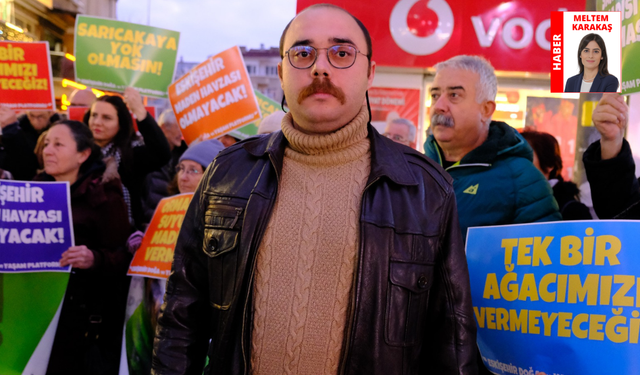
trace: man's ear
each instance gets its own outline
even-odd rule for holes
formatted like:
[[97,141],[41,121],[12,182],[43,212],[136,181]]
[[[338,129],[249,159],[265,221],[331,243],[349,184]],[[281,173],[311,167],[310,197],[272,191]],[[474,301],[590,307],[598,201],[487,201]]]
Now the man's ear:
[[282,70],[282,62],[283,61],[279,62],[277,66],[277,70],[281,85],[281,87],[284,91],[283,75]]
[[481,105],[480,112],[481,110],[481,116],[483,120],[484,121],[489,120],[491,119],[496,108],[496,104],[495,101],[484,101]]
[[367,88],[369,89],[372,87],[375,74],[375,71],[376,65],[375,61],[371,61],[368,72],[368,84]]

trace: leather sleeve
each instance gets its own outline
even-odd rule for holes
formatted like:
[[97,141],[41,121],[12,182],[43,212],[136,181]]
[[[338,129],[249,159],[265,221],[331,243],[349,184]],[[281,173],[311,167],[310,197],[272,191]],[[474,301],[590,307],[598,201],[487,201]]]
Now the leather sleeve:
[[204,174],[201,184],[194,195],[183,222],[174,253],[174,259],[171,272],[167,282],[166,292],[160,312],[154,345],[151,374],[202,374],[211,332],[210,328],[212,312],[208,302],[209,289],[208,280],[208,268],[202,246],[205,201],[202,192],[202,186],[211,179],[211,167]]
[[606,160],[601,160],[601,150],[600,141],[596,141],[589,146],[583,155],[583,161],[588,181],[589,181],[594,209],[600,219],[609,219],[613,218],[635,203],[640,202],[640,185],[635,175],[635,165],[629,144],[624,138],[622,148],[616,157]]
[[440,374],[472,375],[477,374],[476,352],[476,325],[473,314],[468,268],[464,246],[459,225],[455,196],[452,188],[444,204],[441,220],[443,231],[440,237],[439,255],[436,265],[434,283],[431,289],[434,295],[429,299],[437,304],[430,304],[429,318],[436,323],[436,331],[428,340],[432,342],[424,347],[426,361],[422,366],[433,371],[429,373]]

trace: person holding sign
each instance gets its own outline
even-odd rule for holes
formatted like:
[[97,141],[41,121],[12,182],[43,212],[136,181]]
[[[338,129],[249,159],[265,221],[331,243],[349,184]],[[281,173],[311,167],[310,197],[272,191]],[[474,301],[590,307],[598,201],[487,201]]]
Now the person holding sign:
[[[144,180],[149,173],[163,167],[171,159],[171,153],[167,139],[151,115],[146,111],[139,92],[132,88],[126,88],[124,94],[124,100],[118,96],[104,95],[97,99],[86,116],[88,125],[92,132],[96,143],[101,147],[102,153],[105,158],[111,157],[115,159],[124,189],[125,200],[130,208],[133,220],[137,228],[141,229],[143,223],[142,200]],[[136,122],[142,139],[135,137],[130,110],[136,117]]]
[[600,219],[609,219],[613,218],[626,219],[640,219],[640,185],[635,174],[636,168],[629,143],[624,137],[624,133],[629,117],[629,108],[624,101],[624,97],[617,94],[604,94],[595,109],[592,116],[595,127],[601,135],[601,139],[592,143],[583,154],[583,161],[590,186],[594,209]]
[[334,5],[320,4],[303,9],[286,27],[281,38],[278,72],[290,111],[282,120],[282,131],[251,138],[222,151],[206,171],[185,215],[178,238],[154,344],[153,374],[202,374],[207,353],[209,361],[205,374],[280,374],[284,373],[351,374],[475,374],[475,325],[470,296],[469,276],[458,223],[455,198],[449,176],[418,152],[384,137],[371,126],[366,97],[375,75],[370,35],[362,23],[348,12]]
[[608,72],[608,60],[606,46],[602,37],[594,33],[590,33],[583,37],[579,45],[578,54],[578,62],[580,69],[580,73],[568,79],[565,88],[564,92],[617,92],[619,85],[619,80]]
[[106,180],[103,175],[105,168],[99,148],[95,144],[90,130],[82,123],[75,121],[62,121],[53,125],[46,135],[43,156],[45,171],[35,178],[41,181],[69,181],[75,245],[62,254],[59,265],[72,267],[46,374],[100,374],[117,373],[121,346],[128,281],[126,273],[131,257],[123,247],[131,230],[119,180]]

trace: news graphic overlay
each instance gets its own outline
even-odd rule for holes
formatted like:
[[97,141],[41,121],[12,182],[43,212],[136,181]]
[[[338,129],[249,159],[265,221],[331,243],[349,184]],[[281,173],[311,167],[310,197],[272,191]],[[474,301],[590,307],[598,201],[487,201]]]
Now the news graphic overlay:
[[573,374],[590,375],[613,374],[634,374],[638,373],[637,360],[640,356],[640,269],[636,266],[640,261],[639,245],[640,221],[576,221],[470,228],[467,237],[467,252],[474,314],[478,329],[478,344],[484,364],[495,373],[528,374]]
[[145,234],[140,247],[136,252],[129,268],[128,275],[133,276],[140,276],[163,279],[167,278],[170,272],[175,246],[182,223],[192,197],[194,193],[186,193],[162,199],[159,203]]
[[68,272],[72,266],[61,267],[59,263],[63,252],[74,245],[73,229],[70,203],[69,186],[68,182],[32,182],[0,180],[0,273],[42,272],[49,271]]
[[17,111],[28,110],[56,110],[48,42],[36,42],[30,43],[24,42],[0,41],[0,105],[5,105]]
[[[621,12],[614,11],[604,12],[586,12],[551,12],[551,23],[550,30],[551,47],[550,62],[551,82],[550,89],[551,93],[576,92],[620,92],[622,79],[621,56]],[[597,69],[598,73],[595,78],[588,77],[591,69]],[[591,41],[581,47],[581,41],[595,39],[602,42]],[[615,84],[611,84],[617,80],[618,84],[614,91]],[[604,75],[604,67],[609,75]],[[584,66],[582,74],[580,65]],[[589,91],[582,91],[589,87]]]
[[167,88],[171,84],[175,69],[180,32],[138,24],[82,15],[76,17],[75,36],[75,52],[76,56],[75,71],[77,81],[88,86],[104,90],[122,92],[127,87],[133,87],[143,95],[163,98],[167,98]]
[[640,64],[637,63],[640,59],[640,21],[640,11],[638,1],[604,0],[596,0],[596,9],[600,11],[620,11],[622,18],[621,26],[622,62],[622,68],[621,90],[622,94],[628,94],[640,92]]

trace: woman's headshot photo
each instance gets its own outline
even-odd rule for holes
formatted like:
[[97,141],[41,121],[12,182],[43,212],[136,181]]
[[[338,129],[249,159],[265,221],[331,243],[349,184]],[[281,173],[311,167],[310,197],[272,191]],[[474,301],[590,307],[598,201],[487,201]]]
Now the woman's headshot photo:
[[579,44],[578,55],[579,74],[573,76],[568,79],[566,83],[564,92],[590,92],[594,93],[605,92],[618,92],[619,80],[608,71],[608,59],[606,46],[602,37],[595,33],[591,33],[584,36]]

